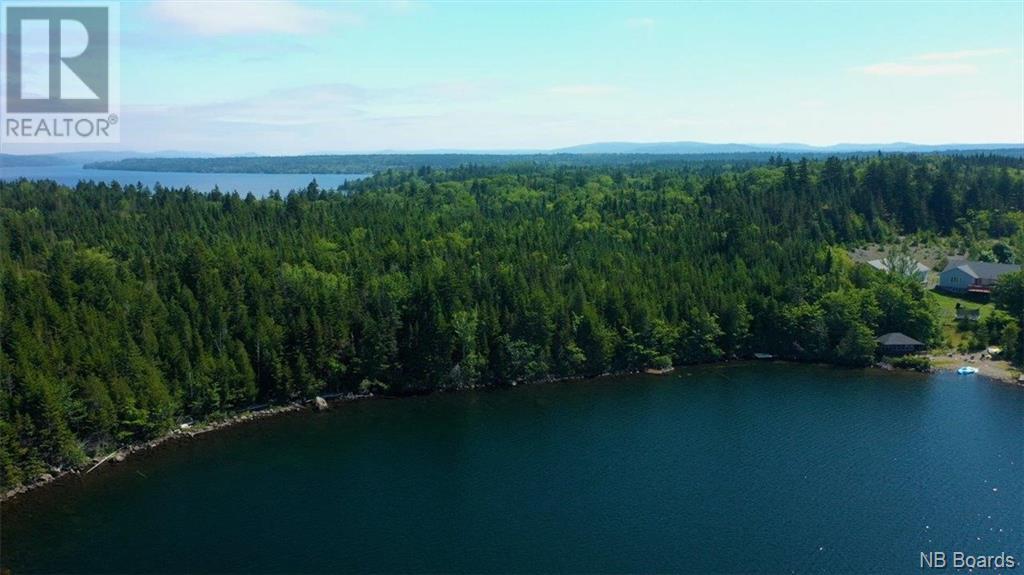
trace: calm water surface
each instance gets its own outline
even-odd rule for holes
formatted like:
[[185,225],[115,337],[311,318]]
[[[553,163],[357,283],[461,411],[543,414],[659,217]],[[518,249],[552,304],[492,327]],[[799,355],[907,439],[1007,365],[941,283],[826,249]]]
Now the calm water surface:
[[124,185],[140,183],[152,188],[158,183],[166,187],[182,188],[188,186],[200,192],[208,192],[216,185],[223,192],[236,191],[243,195],[250,192],[257,197],[267,196],[274,189],[284,194],[293,189],[305,189],[314,178],[322,189],[335,189],[346,181],[366,177],[358,174],[265,174],[231,173],[162,172],[85,169],[79,165],[62,165],[41,167],[0,167],[0,178],[6,180],[24,177],[31,179],[51,179],[61,184],[74,187],[79,181],[117,181]]
[[154,452],[39,493],[3,508],[3,562],[15,572],[269,572],[406,571],[767,572],[918,572],[919,551],[1024,554],[1024,389],[972,377],[904,375],[798,366],[751,364],[687,370],[668,377],[634,377],[347,404],[324,414],[308,413],[262,421]]

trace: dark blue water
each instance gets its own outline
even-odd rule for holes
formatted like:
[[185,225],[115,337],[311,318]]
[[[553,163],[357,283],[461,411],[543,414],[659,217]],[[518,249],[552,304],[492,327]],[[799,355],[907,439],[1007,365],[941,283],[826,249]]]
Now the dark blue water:
[[198,191],[207,192],[218,186],[222,192],[236,191],[243,195],[250,192],[261,198],[276,189],[284,195],[291,190],[305,189],[314,178],[322,189],[335,189],[346,181],[366,177],[359,174],[273,174],[227,173],[165,172],[85,169],[78,165],[38,167],[0,167],[0,177],[5,180],[21,178],[38,179],[50,179],[68,186],[74,186],[80,181],[117,181],[124,185],[140,183],[152,188],[158,183],[166,187],[181,188],[188,186]]
[[1024,555],[1024,389],[976,378],[946,374],[923,376],[762,364],[695,369],[668,377],[631,377],[341,405],[327,413],[304,413],[259,422],[167,448],[36,494],[3,509],[3,562],[15,572],[578,572],[781,572],[918,573],[921,551]]

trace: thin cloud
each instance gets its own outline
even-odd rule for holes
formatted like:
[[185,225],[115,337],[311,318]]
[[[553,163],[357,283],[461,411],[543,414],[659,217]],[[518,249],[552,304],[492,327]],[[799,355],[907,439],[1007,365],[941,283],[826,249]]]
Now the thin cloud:
[[151,15],[157,19],[179,27],[190,33],[206,36],[217,36],[268,33],[303,35],[325,32],[332,24],[357,24],[359,19],[349,14],[329,13],[322,10],[306,7],[294,2],[206,1],[185,2],[168,0],[155,0],[149,7]]
[[626,19],[625,22],[626,27],[633,30],[643,30],[648,31],[653,30],[656,24],[655,18],[645,17],[632,17]]
[[971,64],[955,63],[945,63],[927,64],[905,63],[886,62],[856,68],[856,70],[866,75],[896,77],[925,77],[948,76],[963,76],[977,73],[977,67]]
[[411,13],[429,7],[424,2],[413,0],[390,0],[383,3],[387,7],[393,11],[403,13]]
[[364,114],[359,106],[367,101],[366,91],[359,87],[347,84],[325,84],[299,88],[274,91],[266,95],[223,104],[205,107],[208,118],[212,121],[232,123],[245,123],[274,126],[306,126],[318,123],[335,122]]
[[620,91],[617,86],[602,84],[571,84],[569,85],[563,85],[553,86],[548,89],[548,92],[555,95],[585,97],[611,94]]
[[975,64],[963,62],[963,60],[974,59],[1005,53],[1005,49],[992,48],[990,49],[971,49],[955,51],[922,53],[911,57],[902,62],[884,62],[860,67],[853,69],[864,74],[878,76],[903,77],[966,76],[978,73],[978,68]]
[[808,110],[821,110],[826,108],[826,101],[819,99],[805,99],[797,102],[797,107]]
[[941,61],[960,60],[1002,54],[1007,52],[1007,49],[997,48],[985,49],[963,50],[946,52],[939,52],[925,53],[916,56],[912,59],[922,61]]

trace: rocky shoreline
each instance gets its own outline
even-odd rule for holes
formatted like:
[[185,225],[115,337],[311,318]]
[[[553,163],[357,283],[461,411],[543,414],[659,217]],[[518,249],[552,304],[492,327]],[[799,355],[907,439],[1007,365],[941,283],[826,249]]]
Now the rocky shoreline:
[[[307,410],[325,410],[332,403],[339,403],[375,397],[372,393],[359,394],[349,393],[320,396],[310,399],[237,413],[218,420],[191,425],[184,425],[150,441],[126,446],[104,456],[95,456],[79,466],[43,474],[30,483],[24,484],[0,494],[0,502],[5,502],[71,475],[85,475],[109,461],[120,463],[132,455],[155,448],[168,442],[191,439],[210,432],[285,413]],[[1024,382],[1010,370],[1006,362],[997,362],[1005,365],[996,366],[990,361],[970,362],[980,368],[980,375],[1003,382],[1024,386]],[[944,358],[932,356],[933,364],[930,372],[955,370],[953,363],[961,358]],[[644,373],[652,375],[662,375],[674,372],[674,368],[605,374],[598,377]],[[585,378],[572,377],[568,378],[553,378],[534,383],[547,383]],[[888,371],[915,371],[882,365],[877,366]],[[789,361],[773,358],[772,363]],[[718,364],[727,364],[735,362],[725,361]]]
[[[273,405],[258,409],[247,410],[229,415],[224,418],[195,424],[185,424],[149,441],[129,445],[102,456],[96,455],[79,465],[65,469],[54,469],[37,477],[32,481],[0,493],[0,503],[7,502],[27,493],[54,483],[69,476],[79,476],[87,474],[110,461],[116,464],[123,462],[132,455],[147,451],[169,442],[191,439],[204,434],[241,424],[286,413],[308,410],[322,411],[329,408],[331,403],[340,403],[376,397],[374,393],[337,393],[296,401],[282,405]],[[561,378],[550,378],[530,383],[535,384],[584,379],[580,376]],[[615,372],[602,374],[596,377],[603,377],[632,374],[640,372]],[[475,389],[489,386],[475,385],[465,389]],[[518,385],[513,382],[512,387]]]
[[264,408],[236,413],[222,419],[191,425],[185,424],[149,441],[128,445],[103,456],[96,456],[77,466],[42,474],[32,482],[24,484],[0,494],[0,502],[6,502],[26,493],[53,483],[68,476],[77,476],[84,475],[109,462],[120,463],[135,454],[155,448],[166,443],[191,439],[210,432],[286,413],[308,410],[323,410],[329,406],[328,399],[332,403],[339,403],[372,397],[372,394],[337,394],[281,405],[269,406]]

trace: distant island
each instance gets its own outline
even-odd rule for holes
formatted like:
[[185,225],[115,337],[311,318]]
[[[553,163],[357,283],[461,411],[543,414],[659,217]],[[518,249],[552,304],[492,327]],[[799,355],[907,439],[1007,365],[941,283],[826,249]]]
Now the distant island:
[[5,154],[0,154],[0,168],[5,167],[46,167],[68,165],[74,164],[67,158],[52,154],[35,154],[27,155]]

